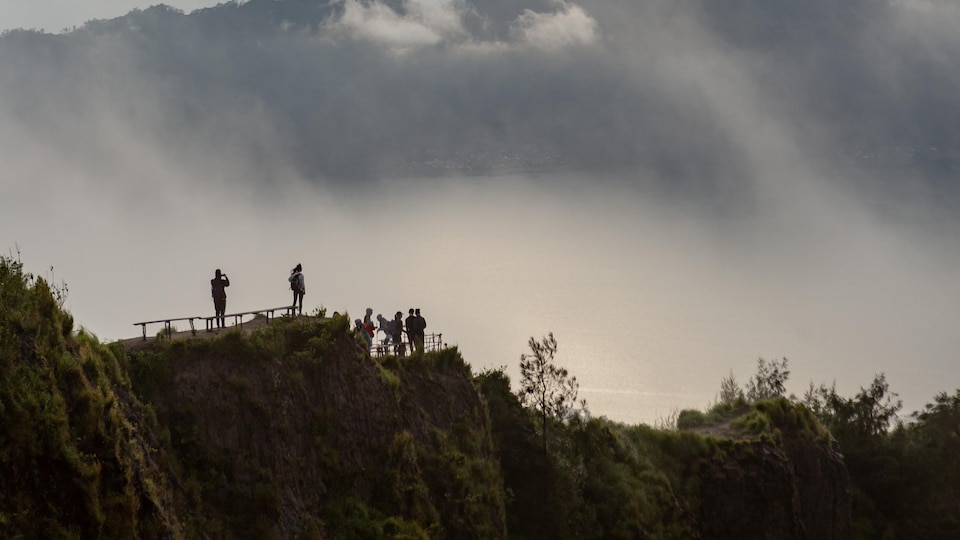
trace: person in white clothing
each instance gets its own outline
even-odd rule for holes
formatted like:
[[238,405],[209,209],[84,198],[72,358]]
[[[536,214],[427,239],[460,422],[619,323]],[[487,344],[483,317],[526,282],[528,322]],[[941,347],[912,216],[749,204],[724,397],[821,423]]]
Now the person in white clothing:
[[378,330],[385,334],[384,341],[386,343],[390,341],[393,337],[394,333],[394,322],[385,318],[382,314],[378,314],[377,319],[379,323]]

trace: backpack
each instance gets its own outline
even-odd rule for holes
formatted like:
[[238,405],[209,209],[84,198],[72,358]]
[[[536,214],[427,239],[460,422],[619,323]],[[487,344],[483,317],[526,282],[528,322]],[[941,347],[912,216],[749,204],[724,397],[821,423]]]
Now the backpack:
[[300,285],[300,275],[301,274],[298,273],[294,274],[294,279],[290,280],[290,289],[295,292],[299,292],[300,290],[299,283]]

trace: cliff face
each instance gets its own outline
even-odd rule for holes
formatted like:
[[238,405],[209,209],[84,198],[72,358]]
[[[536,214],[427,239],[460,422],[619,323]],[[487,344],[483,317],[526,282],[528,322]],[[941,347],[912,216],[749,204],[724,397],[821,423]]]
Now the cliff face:
[[769,440],[731,441],[726,444],[725,460],[710,460],[700,473],[702,505],[698,520],[702,538],[755,539],[842,539],[851,537],[850,522],[851,493],[849,475],[840,455],[824,443],[810,440],[789,439],[778,442]]
[[[213,343],[173,344],[161,353],[150,353],[137,360],[145,395],[170,433],[171,446],[187,486],[188,504],[208,531],[229,530],[246,536],[252,529],[265,536],[313,535],[319,537],[351,536],[374,522],[374,529],[405,530],[414,537],[429,536],[501,538],[506,536],[502,487],[490,437],[486,410],[472,383],[470,372],[455,350],[404,360],[392,358],[383,365],[368,358],[346,330],[346,319],[321,322],[293,322],[266,330],[257,340],[234,335]],[[162,365],[162,383],[151,388],[149,382],[158,369]]]

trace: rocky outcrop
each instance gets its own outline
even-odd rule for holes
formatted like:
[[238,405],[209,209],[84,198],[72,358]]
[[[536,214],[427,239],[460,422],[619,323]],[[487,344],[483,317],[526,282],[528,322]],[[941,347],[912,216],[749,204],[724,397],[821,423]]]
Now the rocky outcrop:
[[[322,537],[336,537],[336,524],[351,520],[350,512],[364,514],[364,521],[398,519],[413,529],[444,535],[501,538],[506,536],[502,492],[485,409],[471,381],[471,374],[455,349],[413,359],[389,359],[386,366],[369,357],[347,332],[328,321],[267,331],[287,332],[280,347],[238,335],[208,343],[176,344],[161,352],[143,352],[138,362],[168,363],[169,380],[143,397],[157,410],[160,423],[170,429],[171,447],[194,491],[195,510],[218,527],[287,538],[311,529]],[[247,505],[250,520],[221,517]],[[288,334],[302,332],[305,349],[285,350],[299,338]]]
[[709,461],[699,473],[702,503],[698,520],[703,539],[738,539],[821,540],[850,538],[850,480],[841,456],[825,444],[812,441],[789,441],[781,444],[768,439],[747,441],[730,440],[722,445],[724,458]]

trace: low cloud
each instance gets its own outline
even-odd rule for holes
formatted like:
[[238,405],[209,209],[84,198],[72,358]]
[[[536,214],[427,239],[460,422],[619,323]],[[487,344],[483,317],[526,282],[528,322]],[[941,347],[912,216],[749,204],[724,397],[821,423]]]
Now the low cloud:
[[465,34],[461,23],[460,10],[464,8],[456,2],[440,0],[408,0],[403,3],[404,10],[403,14],[378,1],[365,4],[357,0],[345,0],[342,18],[330,24],[331,31],[342,31],[349,35],[375,42],[393,50],[403,51],[413,47],[436,45],[446,40],[462,38]]
[[557,12],[547,13],[540,13],[527,9],[519,16],[513,25],[513,34],[517,40],[545,50],[555,50],[570,46],[594,44],[599,38],[599,27],[596,21],[585,12],[581,6],[557,0]]
[[479,28],[488,28],[496,23],[478,12],[471,3],[455,0],[404,0],[398,9],[380,1],[364,2],[357,0],[344,0],[342,16],[328,21],[327,28],[335,35],[368,40],[396,52],[405,52],[413,48],[442,45],[455,46],[468,51],[504,51],[511,46],[528,46],[551,51],[573,46],[591,45],[597,42],[600,36],[598,23],[579,5],[559,0],[551,1],[549,11],[537,11],[524,7],[512,21],[501,21],[509,27],[509,40],[490,39],[481,33],[471,33],[467,21],[479,22]]

